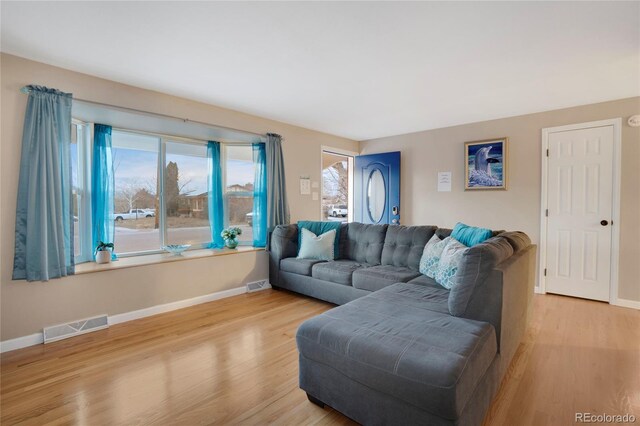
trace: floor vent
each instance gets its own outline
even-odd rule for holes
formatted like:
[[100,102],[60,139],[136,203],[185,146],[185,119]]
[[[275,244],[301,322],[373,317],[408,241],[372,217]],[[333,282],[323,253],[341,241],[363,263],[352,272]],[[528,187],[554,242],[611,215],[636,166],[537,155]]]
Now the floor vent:
[[252,282],[247,284],[247,292],[250,293],[271,288],[271,286],[268,281],[269,280],[259,280],[261,281]]
[[68,323],[48,327],[43,330],[45,344],[75,336],[103,329],[108,328],[108,320],[107,315],[100,315],[100,316]]

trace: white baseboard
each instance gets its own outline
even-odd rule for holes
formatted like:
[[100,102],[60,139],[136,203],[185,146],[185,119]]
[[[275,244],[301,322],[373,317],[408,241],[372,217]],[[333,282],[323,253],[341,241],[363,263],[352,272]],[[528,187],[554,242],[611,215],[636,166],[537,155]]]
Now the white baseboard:
[[640,301],[637,301],[625,299],[620,299],[618,298],[613,304],[612,302],[613,305],[623,307],[629,308],[636,309],[640,310]]
[[109,316],[108,321],[109,325],[113,325],[129,321],[167,312],[217,300],[246,293],[246,286],[245,286],[235,288],[192,298],[164,304],[125,313]]
[[41,332],[30,335],[16,338],[0,342],[0,353],[2,353],[40,344],[44,343],[43,333]]
[[[618,306],[628,308],[636,309],[640,310],[640,301],[636,301],[627,299],[620,299],[618,298],[617,300],[610,302],[609,303],[614,306]],[[534,289],[535,293],[540,294],[546,294],[545,292],[541,291],[539,287],[535,287]]]
[[534,293],[539,294],[545,294],[547,293],[543,291],[539,286],[535,286],[534,289]]
[[[168,303],[138,310],[114,315],[108,317],[108,324],[113,325],[150,316],[172,311],[196,305],[213,301],[246,293],[246,286],[235,288],[192,298]],[[6,352],[44,343],[43,334],[44,333],[40,332],[29,335],[0,342],[0,353]]]

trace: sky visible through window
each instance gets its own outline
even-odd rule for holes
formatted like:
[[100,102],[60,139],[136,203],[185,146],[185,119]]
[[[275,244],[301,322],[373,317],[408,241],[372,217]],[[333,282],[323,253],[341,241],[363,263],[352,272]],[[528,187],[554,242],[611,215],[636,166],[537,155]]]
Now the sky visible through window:
[[[157,175],[157,153],[119,148],[113,148],[115,168],[117,166],[116,177],[116,187],[140,183],[141,177]],[[180,175],[185,177],[190,182],[184,187],[185,191],[195,194],[207,191],[207,171],[201,167],[201,159],[180,156]],[[243,185],[254,182],[254,173],[253,164],[245,161],[229,159],[227,165],[229,172],[227,176],[227,186],[236,184]],[[154,189],[155,182],[143,182]],[[168,153],[166,161],[172,161],[171,157]]]

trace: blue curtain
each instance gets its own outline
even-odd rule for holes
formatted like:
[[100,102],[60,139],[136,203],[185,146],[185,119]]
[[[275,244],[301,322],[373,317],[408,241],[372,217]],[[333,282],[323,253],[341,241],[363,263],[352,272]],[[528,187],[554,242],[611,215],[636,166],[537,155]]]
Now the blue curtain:
[[25,279],[29,281],[46,281],[50,279],[74,274],[74,236],[70,150],[71,134],[71,94],[39,86],[27,86],[24,90],[29,92],[24,122],[16,214],[13,279]]
[[223,189],[221,165],[221,157],[220,142],[209,141],[207,146],[208,162],[208,210],[211,233],[211,248],[220,248],[224,247],[224,241],[220,234],[224,228],[224,210]]
[[286,192],[286,185],[284,163],[281,144],[282,140],[281,136],[273,133],[268,133],[266,144],[267,186],[268,199],[267,206],[267,222],[269,230],[272,230],[275,226],[283,224],[289,224],[290,218],[288,202]]
[[267,240],[267,178],[266,155],[265,143],[253,143],[253,160],[255,168],[254,187],[253,217],[252,221],[253,225],[253,246],[258,247],[265,247]]
[[[114,235],[115,231],[113,218],[114,214],[114,193],[115,187],[112,152],[112,130],[111,126],[100,124],[94,124],[94,131],[93,153],[92,164],[91,195],[92,225],[92,242],[94,251],[100,241],[107,243],[114,243]],[[112,253],[112,259],[116,258],[115,253]]]

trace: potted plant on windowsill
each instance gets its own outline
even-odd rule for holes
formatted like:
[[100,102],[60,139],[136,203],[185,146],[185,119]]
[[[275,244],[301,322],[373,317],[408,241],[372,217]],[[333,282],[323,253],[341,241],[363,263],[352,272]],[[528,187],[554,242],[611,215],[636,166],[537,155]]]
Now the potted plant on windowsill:
[[114,243],[105,243],[100,241],[96,247],[95,256],[95,261],[99,264],[103,264],[110,263],[112,258],[112,251],[114,247]]
[[221,235],[225,242],[225,245],[227,248],[234,249],[237,247],[238,243],[237,237],[242,234],[242,230],[237,227],[229,227],[222,231]]

